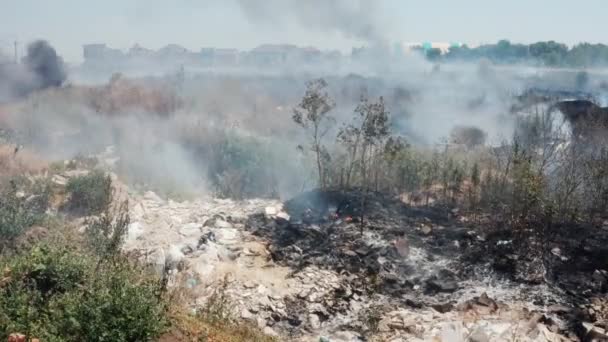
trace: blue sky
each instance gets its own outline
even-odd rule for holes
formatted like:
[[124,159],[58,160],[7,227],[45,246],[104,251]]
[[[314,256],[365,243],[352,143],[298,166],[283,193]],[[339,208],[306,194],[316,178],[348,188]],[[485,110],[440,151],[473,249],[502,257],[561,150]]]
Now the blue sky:
[[[126,49],[136,43],[152,48],[158,48],[172,42],[196,50],[204,46],[248,48],[264,43],[290,43],[340,49],[348,52],[351,46],[366,43],[334,28],[320,27],[302,20],[292,20],[294,15],[284,6],[261,20],[252,18],[238,2],[246,2],[248,7],[255,7],[267,0],[18,0],[0,0],[0,50],[12,51],[12,41],[26,42],[38,38],[48,39],[67,60],[76,62],[81,59],[81,44],[105,41],[110,46]],[[608,0],[417,0],[320,0],[329,2],[336,1],[366,2],[374,6],[369,10],[370,24],[389,42],[444,41],[459,41],[472,43],[493,42],[505,38],[518,42],[526,42],[554,39],[570,44],[582,41],[608,43],[608,21],[604,18],[608,11]]]

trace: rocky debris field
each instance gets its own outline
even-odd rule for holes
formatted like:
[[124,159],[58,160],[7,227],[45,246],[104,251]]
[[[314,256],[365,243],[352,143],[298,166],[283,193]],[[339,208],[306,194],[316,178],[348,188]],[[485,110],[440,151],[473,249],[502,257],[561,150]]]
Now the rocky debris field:
[[[167,201],[150,192],[131,198],[131,223],[125,249],[138,255],[148,264],[169,275],[169,285],[187,288],[193,294],[192,309],[204,306],[219,284],[224,284],[235,315],[286,341],[559,341],[605,338],[605,310],[606,271],[591,264],[579,269],[593,281],[583,293],[560,281],[525,282],[497,267],[500,258],[512,258],[509,242],[475,228],[465,226],[457,211],[409,207],[393,198],[376,192],[348,191],[317,191],[304,193],[284,203],[274,200],[231,201],[211,198],[182,202]],[[568,247],[555,245],[551,255],[560,260],[551,270],[553,279],[559,279],[568,262],[603,253],[595,249],[581,257]]]

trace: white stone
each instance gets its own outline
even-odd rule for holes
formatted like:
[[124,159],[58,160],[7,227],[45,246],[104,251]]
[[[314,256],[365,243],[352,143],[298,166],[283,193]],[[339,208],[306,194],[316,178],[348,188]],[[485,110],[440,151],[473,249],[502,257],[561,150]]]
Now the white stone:
[[177,268],[177,265],[181,262],[184,257],[184,255],[181,251],[182,246],[178,245],[172,245],[168,250],[166,254],[166,265],[170,268],[168,269],[173,269]]
[[68,170],[63,173],[64,176],[69,178],[76,177],[84,176],[90,173],[89,172],[88,170]]
[[273,329],[267,326],[263,328],[263,333],[270,336],[277,337],[279,336]]
[[275,207],[269,206],[265,208],[265,214],[268,216],[273,216],[277,215],[278,211]]
[[128,243],[134,241],[144,233],[144,229],[141,223],[139,222],[131,222],[128,227],[126,241],[124,242]]
[[160,203],[164,203],[163,199],[161,198],[155,193],[151,191],[147,191],[146,193],[145,191],[144,198],[145,200]]
[[67,178],[59,175],[54,175],[52,178],[52,182],[55,184],[62,186],[64,186],[67,184],[68,180]]
[[454,322],[445,324],[441,330],[440,337],[440,341],[451,342],[464,342],[463,333],[463,327],[461,322]]
[[233,225],[230,223],[222,219],[218,219],[220,218],[216,219],[214,225],[216,228],[220,228],[225,229],[233,228]]
[[350,331],[342,331],[335,333],[330,340],[330,341],[335,342],[352,342],[361,341],[358,334],[354,332]]
[[186,237],[194,237],[200,235],[201,231],[201,225],[197,223],[187,223],[180,228],[179,231],[180,234]]
[[237,242],[238,242],[239,232],[235,229],[228,228],[226,229],[225,229],[214,231],[216,238],[217,242],[221,244],[233,244]]
[[248,320],[253,318],[253,314],[247,309],[243,309],[241,312],[241,318],[246,319]]
[[321,325],[318,315],[314,314],[309,314],[308,316],[308,320],[310,325],[312,329],[316,330],[320,329]]
[[266,321],[263,317],[259,316],[257,316],[256,319],[256,323],[259,329],[264,329],[262,328],[266,327]]
[[421,227],[421,230],[423,234],[427,235],[431,233],[432,232],[432,228],[430,226],[426,225],[425,225]]
[[277,214],[276,217],[284,220],[289,221],[290,219],[290,215],[285,212],[281,212]]

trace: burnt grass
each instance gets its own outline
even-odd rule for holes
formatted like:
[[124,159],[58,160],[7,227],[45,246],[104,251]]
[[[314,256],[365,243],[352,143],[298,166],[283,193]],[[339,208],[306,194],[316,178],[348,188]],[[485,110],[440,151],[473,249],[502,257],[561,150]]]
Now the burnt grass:
[[[246,227],[255,234],[271,240],[270,252],[274,262],[293,268],[295,273],[310,265],[333,270],[345,275],[370,292],[378,292],[399,297],[411,292],[414,285],[423,285],[426,292],[430,293],[456,290],[444,288],[458,279],[459,275],[447,269],[440,270],[435,274],[418,275],[414,265],[406,263],[393,244],[396,239],[405,238],[411,247],[425,248],[431,263],[433,258],[453,259],[458,257],[459,251],[474,242],[474,238],[465,227],[453,227],[435,231],[429,237],[414,228],[419,223],[434,223],[444,226],[450,224],[449,211],[436,208],[415,208],[407,206],[393,196],[378,192],[355,189],[349,191],[333,190],[305,192],[285,202],[284,206],[291,219],[270,218],[261,213],[249,217]],[[460,248],[452,242],[459,239]]]
[[[460,222],[448,206],[410,207],[395,197],[384,193],[354,189],[348,191],[338,190],[317,190],[303,193],[283,203],[290,219],[270,218],[262,213],[250,216],[246,226],[253,234],[269,239],[272,259],[275,263],[292,267],[295,273],[310,265],[333,270],[344,275],[363,292],[380,293],[402,299],[413,292],[414,285],[420,285],[426,296],[455,291],[460,281],[478,276],[481,269],[494,277],[532,286],[544,283],[557,290],[574,309],[595,296],[606,295],[607,283],[597,272],[608,268],[608,230],[589,226],[554,226],[544,229],[542,235],[532,228],[518,230],[490,227],[480,224]],[[430,262],[435,258],[450,259],[450,265],[430,274],[416,275],[416,265],[405,263],[391,242],[400,238],[406,238],[410,246],[424,249]],[[581,312],[567,318],[574,323],[586,318]],[[433,227],[429,233],[416,228],[421,224]],[[405,304],[418,305],[410,300]],[[548,305],[552,303],[535,303]]]

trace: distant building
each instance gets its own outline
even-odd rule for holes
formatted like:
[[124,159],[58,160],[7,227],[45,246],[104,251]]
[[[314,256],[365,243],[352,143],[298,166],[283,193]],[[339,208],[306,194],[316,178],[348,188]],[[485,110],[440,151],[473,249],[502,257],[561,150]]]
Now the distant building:
[[313,47],[305,47],[303,48],[298,48],[294,50],[288,55],[288,59],[295,62],[307,64],[311,64],[319,62],[324,54],[318,49]]
[[83,46],[83,51],[85,62],[102,62],[110,64],[117,64],[133,66],[140,63],[153,62],[165,65],[185,65],[189,64],[203,66],[232,66],[247,65],[260,67],[267,66],[281,66],[291,64],[315,64],[321,62],[340,63],[344,56],[338,51],[322,51],[313,47],[300,47],[288,44],[271,44],[261,45],[249,51],[241,51],[230,48],[216,48],[208,47],[202,48],[197,52],[193,52],[177,44],[170,44],[156,51],[142,47],[138,44],[133,45],[125,54],[121,50],[108,48],[105,44],[88,44]]
[[214,63],[215,49],[213,48],[201,48],[200,52],[199,53],[199,62],[206,66],[212,66]]
[[104,55],[104,53],[107,48],[105,44],[88,44],[83,46],[83,56],[85,60],[98,59],[102,59]]
[[200,63],[200,55],[201,54],[189,51],[187,48],[176,44],[170,44],[155,52],[154,55],[155,61],[168,65],[176,65],[191,64]]
[[249,54],[249,62],[256,65],[261,66],[265,66],[278,65],[286,63],[290,54],[298,47],[291,45],[282,45],[264,44],[266,45],[261,45],[251,50]]
[[221,66],[236,66],[239,62],[239,51],[236,49],[215,49],[214,51],[213,64]]
[[121,50],[109,48],[104,44],[88,44],[83,46],[83,56],[85,60],[90,62],[101,61],[119,61],[124,59],[125,55]]
[[155,53],[153,50],[141,47],[139,44],[135,44],[134,46],[129,49],[128,56],[131,58],[149,58],[153,57]]
[[156,53],[157,57],[162,60],[168,60],[183,59],[187,56],[189,51],[185,48],[179,45],[175,44],[170,44],[160,49]]

